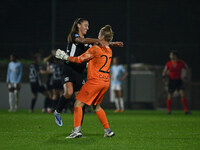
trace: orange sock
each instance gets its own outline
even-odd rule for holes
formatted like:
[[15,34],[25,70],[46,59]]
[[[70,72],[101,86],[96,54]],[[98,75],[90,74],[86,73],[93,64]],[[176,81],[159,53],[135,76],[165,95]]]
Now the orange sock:
[[81,126],[82,117],[83,113],[82,111],[82,107],[75,107],[74,110],[74,128],[80,126]]
[[98,111],[97,110],[96,114],[104,128],[105,129],[109,128],[109,124],[105,113],[103,109],[102,109]]

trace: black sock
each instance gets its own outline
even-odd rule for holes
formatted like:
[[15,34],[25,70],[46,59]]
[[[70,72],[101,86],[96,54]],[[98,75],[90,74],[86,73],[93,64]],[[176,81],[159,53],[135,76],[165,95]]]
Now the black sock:
[[59,97],[58,99],[56,99],[54,108],[55,110],[57,106],[59,101]]
[[55,99],[57,100],[52,100],[52,109],[55,110],[58,104],[59,99]]
[[46,110],[49,104],[49,100],[50,102],[49,98],[45,98],[44,105],[44,107]]
[[66,103],[63,109],[64,113],[66,113],[70,103],[71,102],[67,103]]
[[48,98],[48,101],[47,108],[51,108],[52,106],[52,99],[50,98]]
[[61,113],[66,104],[68,103],[70,99],[67,99],[62,95],[59,100],[57,105],[56,110],[58,113]]
[[82,108],[83,116],[82,114],[81,126],[82,124],[84,119],[85,109],[86,105],[84,105],[84,107]]
[[31,104],[31,110],[33,111],[35,106],[36,100],[37,99],[32,99]]
[[75,98],[72,98],[69,103],[69,105],[68,105],[71,112],[72,113],[74,113],[74,108]]
[[53,108],[53,101],[54,100],[50,99],[48,107],[51,108]]

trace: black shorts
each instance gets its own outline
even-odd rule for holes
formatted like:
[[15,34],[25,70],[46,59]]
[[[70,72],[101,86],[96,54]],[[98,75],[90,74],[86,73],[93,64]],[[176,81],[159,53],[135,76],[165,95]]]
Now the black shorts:
[[181,79],[169,79],[168,86],[168,91],[171,93],[175,91],[175,90],[179,90],[177,91],[182,90],[184,89],[183,83]]
[[61,90],[63,89],[63,85],[62,80],[54,80],[53,82],[52,89]]
[[84,72],[78,72],[74,70],[69,67],[69,69],[64,71],[66,72],[63,73],[63,84],[68,82],[72,82],[73,83],[74,91],[74,92],[79,91],[80,91],[81,87],[85,84],[86,80],[86,76]]
[[47,90],[44,85],[40,85],[37,83],[30,83],[31,87],[32,94],[33,93],[39,93],[37,92],[44,93],[46,90],[47,92]]

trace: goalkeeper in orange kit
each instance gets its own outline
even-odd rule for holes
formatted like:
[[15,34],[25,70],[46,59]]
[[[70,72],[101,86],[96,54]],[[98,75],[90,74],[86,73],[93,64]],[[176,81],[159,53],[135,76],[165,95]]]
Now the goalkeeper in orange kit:
[[110,81],[110,73],[109,75],[111,61],[112,57],[112,51],[109,46],[109,42],[113,40],[113,34],[111,26],[107,25],[105,27],[101,28],[98,38],[105,44],[103,46],[99,46],[95,45],[90,48],[84,53],[80,56],[76,57],[72,57],[68,56],[65,52],[59,49],[56,52],[56,57],[60,59],[65,60],[76,63],[80,63],[84,62],[89,61],[88,66],[87,82],[83,85],[80,91],[76,97],[76,100],[74,106],[74,129],[71,134],[67,137],[65,138],[73,138],[82,137],[81,128],[81,122],[83,113],[82,110],[85,104],[90,105],[92,104],[96,113],[96,114],[103,126],[105,132],[104,137],[110,137],[114,136],[114,132],[110,130],[108,121],[106,115],[104,111],[101,107],[100,105],[105,94],[109,87]]

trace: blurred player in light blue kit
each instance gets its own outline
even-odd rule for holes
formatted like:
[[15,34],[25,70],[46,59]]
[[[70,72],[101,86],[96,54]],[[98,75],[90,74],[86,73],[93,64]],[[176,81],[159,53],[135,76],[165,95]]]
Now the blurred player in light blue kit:
[[122,87],[123,81],[128,75],[128,73],[124,67],[119,63],[119,59],[118,57],[114,57],[113,60],[113,64],[110,70],[111,74],[111,89],[114,93],[114,100],[116,108],[115,112],[124,112],[124,105],[123,94]]
[[11,54],[10,57],[10,63],[8,65],[7,76],[7,80],[6,80],[9,92],[9,105],[10,107],[9,112],[16,111],[18,107],[19,99],[19,94],[20,86],[22,75],[23,69],[22,65],[18,60],[17,56],[13,54]]

